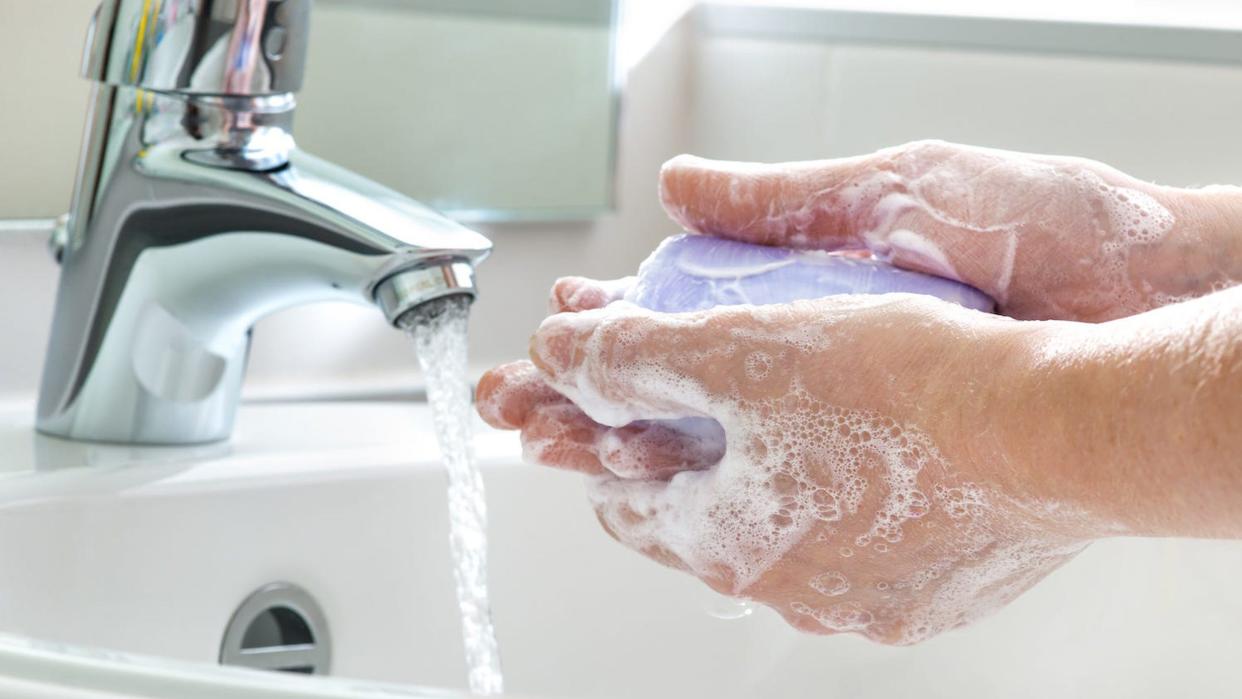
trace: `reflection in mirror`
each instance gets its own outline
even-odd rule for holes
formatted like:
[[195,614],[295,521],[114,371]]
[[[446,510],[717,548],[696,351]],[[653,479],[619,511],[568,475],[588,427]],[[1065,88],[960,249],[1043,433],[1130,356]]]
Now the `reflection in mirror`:
[[305,85],[298,97],[297,137],[299,145],[464,220],[580,219],[594,216],[611,206],[617,91],[613,62],[616,10],[612,0],[329,0],[315,4]]

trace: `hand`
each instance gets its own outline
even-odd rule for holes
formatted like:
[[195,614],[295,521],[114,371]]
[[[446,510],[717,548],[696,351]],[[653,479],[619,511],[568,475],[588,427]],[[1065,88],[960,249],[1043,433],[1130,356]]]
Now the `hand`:
[[[614,538],[662,563],[688,571],[725,594],[742,595],[770,606],[800,629],[823,633],[854,631],[886,643],[911,643],[969,621],[1006,603],[1109,528],[1081,509],[1044,503],[1027,464],[989,438],[1002,422],[1021,418],[1021,407],[1007,398],[1012,371],[1020,371],[1028,326],[916,296],[838,297],[779,306],[719,308],[694,314],[656,314],[624,304],[551,316],[532,341],[533,361],[502,366],[485,376],[477,392],[480,412],[493,426],[521,429],[528,459],[593,474],[589,492],[600,520]],[[603,304],[615,293],[581,280],[559,283],[556,296],[591,305]],[[659,421],[689,416],[714,419],[718,429],[687,432]]]
[[917,142],[856,158],[768,165],[709,161],[685,155],[667,162],[661,176],[661,193],[667,213],[688,230],[772,245],[836,250],[862,247],[899,266],[956,279],[985,291],[999,303],[999,312],[1015,318],[1101,321],[1121,317],[1211,292],[1242,279],[1242,196],[1236,188],[1178,189],[1144,183],[1102,164],[1079,158],[1032,155],[936,142]]
[[[495,427],[520,430],[528,460],[592,474],[591,494],[600,519],[615,537],[661,562],[690,571],[724,593],[747,596],[774,608],[800,628],[818,632],[855,631],[887,643],[910,643],[969,621],[1005,603],[1099,535],[1122,534],[1238,536],[1236,441],[1237,382],[1238,293],[1231,292],[1105,325],[1018,323],[911,296],[845,297],[762,308],[723,308],[696,314],[659,315],[617,303],[625,284],[566,278],[553,291],[553,311],[532,343],[533,360],[497,367],[479,382],[478,411]],[[1015,154],[936,143],[918,143],[856,159],[773,166],[710,163],[682,156],[662,172],[664,206],[688,229],[758,242],[808,248],[868,250],[901,266],[959,279],[991,294],[1011,317],[1101,321],[1130,315],[1221,287],[1239,278],[1242,196],[1232,189],[1180,190],[1147,185],[1091,161]]]

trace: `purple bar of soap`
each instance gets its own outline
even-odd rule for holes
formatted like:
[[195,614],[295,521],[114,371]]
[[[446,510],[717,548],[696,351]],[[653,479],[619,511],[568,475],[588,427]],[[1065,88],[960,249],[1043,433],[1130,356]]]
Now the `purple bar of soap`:
[[902,269],[877,260],[751,244],[703,235],[681,234],[666,239],[640,266],[637,282],[626,295],[626,300],[654,311],[675,312],[701,310],[720,305],[773,304],[840,294],[876,294],[903,292],[926,294],[973,309],[992,313],[995,305],[991,298],[974,288],[956,281]]

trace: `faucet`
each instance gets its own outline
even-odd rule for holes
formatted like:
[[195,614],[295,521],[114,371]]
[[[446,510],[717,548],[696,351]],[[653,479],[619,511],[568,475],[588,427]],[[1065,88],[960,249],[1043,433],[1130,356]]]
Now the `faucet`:
[[296,93],[302,81],[312,0],[102,0],[91,21],[81,72],[93,83],[71,206],[53,236],[52,247],[62,266],[49,347],[38,403],[37,430],[75,440],[152,444],[194,444],[227,439],[238,404],[252,326],[259,318],[285,307],[314,301],[343,300],[376,305],[395,328],[439,298],[475,295],[474,266],[490,252],[489,240],[403,195],[297,149],[291,132]]

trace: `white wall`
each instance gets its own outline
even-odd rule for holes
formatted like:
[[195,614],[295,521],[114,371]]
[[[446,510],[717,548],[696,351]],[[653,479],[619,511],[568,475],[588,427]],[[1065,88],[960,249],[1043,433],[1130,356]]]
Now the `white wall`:
[[927,13],[969,16],[1028,18],[1058,20],[1237,28],[1242,27],[1242,10],[1236,0],[706,0],[712,3],[740,5],[827,8],[881,12]]
[[1027,151],[1072,154],[1099,159],[1145,179],[1173,185],[1242,183],[1242,138],[1238,134],[1238,114],[1242,112],[1242,66],[874,45],[851,45],[709,35],[696,42],[694,53],[695,90],[692,148],[704,156],[748,160],[805,159],[855,154],[919,138],[936,138]]
[[[606,207],[610,199],[613,117],[610,26],[605,22],[535,21],[512,16],[412,11],[398,3],[316,3],[311,30],[305,87],[299,92],[295,134],[300,147],[444,210],[500,209],[528,219],[569,211],[594,213]],[[602,5],[604,0],[592,0],[582,6]]]
[[50,3],[36,0],[0,0],[0,217],[56,216],[68,209],[88,93],[88,83],[79,77],[80,60],[88,23],[98,0],[56,0]]
[[[300,145],[368,173],[400,191],[437,196],[457,209],[487,202],[499,207],[528,211],[602,208],[608,197],[610,83],[607,26],[594,22],[525,21],[516,17],[407,11],[394,3],[368,3],[356,8],[344,0],[316,7],[305,89],[301,92],[297,131]],[[67,210],[89,84],[78,73],[88,22],[99,0],[0,0],[0,218],[54,217]],[[476,134],[450,154],[436,146],[458,140],[449,131],[457,125]],[[390,157],[393,152],[424,153],[424,159]],[[465,106],[455,114],[436,108],[440,103]],[[505,148],[502,141],[515,133],[520,144]],[[500,153],[488,169],[482,161],[488,153]],[[566,105],[570,91],[585,97]],[[544,2],[543,12],[566,10]],[[501,50],[512,58],[497,66]],[[340,128],[341,123],[355,123],[358,130]],[[524,89],[526,99],[514,99]]]

